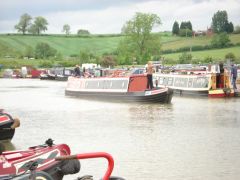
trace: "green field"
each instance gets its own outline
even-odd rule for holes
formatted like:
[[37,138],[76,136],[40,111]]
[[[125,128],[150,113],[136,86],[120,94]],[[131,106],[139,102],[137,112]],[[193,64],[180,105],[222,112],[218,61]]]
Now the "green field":
[[77,55],[80,53],[80,50],[87,50],[97,54],[101,54],[114,51],[116,48],[119,42],[122,37],[82,37],[72,36],[68,37],[64,36],[32,36],[28,35],[24,36],[20,35],[0,35],[0,43],[2,43],[18,51],[24,51],[24,49],[28,46],[30,46],[34,48],[37,44],[42,42],[44,43],[48,43],[51,47],[55,48],[58,52],[61,52],[64,56]]
[[[224,60],[225,55],[228,53],[233,53],[236,57],[236,59],[240,59],[240,46],[236,46],[238,47],[235,47],[219,49],[210,50],[198,51],[191,52],[193,59],[203,60],[208,57],[212,57],[215,60]],[[179,55],[180,56],[183,54],[181,53],[172,53],[174,54],[170,54],[162,55],[167,59],[179,59]]]
[[[56,35],[45,35],[37,36],[27,35],[23,36],[23,35],[2,34],[0,37],[0,50],[3,45],[12,50],[20,52],[23,52],[26,48],[28,46],[35,48],[36,44],[42,42],[47,43],[54,48],[64,56],[79,55],[81,50],[86,50],[91,52],[97,55],[101,55],[104,53],[110,53],[115,51],[117,47],[119,42],[123,37],[119,35],[94,35],[87,37],[72,36]],[[162,50],[177,49],[184,47],[198,46],[202,46],[209,45],[212,37],[202,36],[193,38],[191,37],[183,37],[173,36],[168,33],[160,33],[162,45]],[[235,54],[239,59],[240,48],[235,46],[236,47],[226,49],[214,50],[208,50],[197,52],[192,52],[194,58],[198,58],[202,59],[205,57],[210,56],[216,59],[218,58],[223,59],[226,53],[231,52]],[[232,44],[240,43],[240,34],[233,34],[229,36]],[[165,57],[178,59],[180,53],[176,53],[172,54],[168,54],[164,55]]]

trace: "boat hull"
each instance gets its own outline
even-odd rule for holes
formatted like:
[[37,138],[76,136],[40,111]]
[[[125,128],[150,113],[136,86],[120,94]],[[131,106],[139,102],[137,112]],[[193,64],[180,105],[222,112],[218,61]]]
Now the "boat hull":
[[118,92],[119,93],[113,92],[96,92],[80,91],[76,91],[66,90],[65,93],[68,96],[73,96],[85,99],[96,100],[114,101],[127,102],[146,102],[165,103],[170,103],[172,98],[173,92],[172,90],[168,88],[163,88],[165,89],[159,89],[140,92],[122,92],[124,93]]
[[200,91],[193,90],[195,91],[188,90],[174,89],[173,92],[174,95],[185,96],[196,96],[207,97],[208,95],[208,90]]

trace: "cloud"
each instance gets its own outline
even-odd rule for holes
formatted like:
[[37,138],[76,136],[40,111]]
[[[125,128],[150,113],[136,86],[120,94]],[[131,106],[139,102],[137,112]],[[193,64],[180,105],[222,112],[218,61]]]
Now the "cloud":
[[48,20],[49,24],[47,33],[60,33],[64,24],[69,24],[71,28],[71,33],[76,33],[78,29],[86,29],[93,33],[119,33],[125,22],[133,17],[136,12],[154,13],[159,15],[162,21],[162,26],[155,31],[171,30],[174,21],[176,20],[180,23],[183,21],[191,21],[194,29],[198,30],[201,29],[205,29],[211,25],[211,21],[213,14],[220,10],[227,10],[229,17],[229,21],[232,21],[234,25],[239,25],[240,9],[240,0],[183,0],[179,1],[171,0],[166,1],[164,0],[124,0],[120,1],[104,0],[90,0],[86,1],[80,0],[40,0],[32,0],[27,2],[24,0],[9,0],[1,2],[0,11],[0,32],[12,32],[14,29],[14,25],[18,22],[21,15],[27,13],[34,17],[39,16],[43,16]]

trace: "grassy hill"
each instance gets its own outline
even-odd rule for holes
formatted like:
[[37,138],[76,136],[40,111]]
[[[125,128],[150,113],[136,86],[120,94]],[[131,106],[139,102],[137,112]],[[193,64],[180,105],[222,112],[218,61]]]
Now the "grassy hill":
[[[5,51],[9,50],[15,51],[19,51],[23,52],[27,46],[35,47],[37,43],[43,42],[47,43],[58,51],[64,56],[78,55],[81,50],[87,50],[98,55],[109,52],[115,51],[117,47],[119,42],[123,37],[119,35],[98,35],[87,37],[81,37],[72,35],[67,37],[63,35],[44,35],[40,36],[22,35],[5,35],[1,34],[0,37],[0,50]],[[184,47],[188,47],[200,45],[200,46],[209,45],[211,41],[211,37],[204,36],[192,38],[190,37],[181,37],[173,36],[168,33],[161,33],[162,50],[174,49],[178,49]],[[240,47],[234,47],[230,48],[215,50],[207,50],[196,52],[192,52],[194,58],[198,58],[202,59],[205,57],[210,56],[214,58],[219,58],[223,59],[226,53],[233,52],[240,60]],[[235,44],[240,42],[240,34],[234,34],[230,35],[231,43]],[[165,54],[164,57],[178,59],[180,53],[176,53],[172,54]]]
[[[238,46],[236,47],[227,48],[219,49],[208,50],[200,51],[195,51],[191,52],[193,59],[197,59],[197,60],[201,61],[209,57],[211,57],[215,60],[223,60],[226,54],[231,53],[233,53],[239,61],[240,57],[240,46]],[[180,57],[182,53],[174,53],[170,54],[168,54],[162,55],[167,59],[179,59],[179,55]]]
[[[162,37],[162,41],[163,47],[162,45],[162,50],[171,49],[178,49],[182,47],[193,46],[198,46],[210,45],[212,38],[212,37],[205,36],[193,37],[195,38],[189,37],[182,37],[172,36]],[[236,43],[240,43],[240,34],[232,34],[228,37],[230,37],[231,43],[236,44]]]
[[65,56],[67,56],[79,54],[80,50],[89,50],[97,54],[102,54],[107,52],[111,52],[115,50],[117,46],[119,41],[122,37],[114,37],[108,36],[98,37],[92,36],[88,37],[68,36],[70,37],[62,36],[50,36],[52,35],[44,36],[35,36],[25,35],[27,36],[19,35],[0,35],[0,43],[4,44],[9,47],[15,50],[20,51],[24,51],[24,49],[28,46],[30,46],[34,48],[39,42],[47,43]]

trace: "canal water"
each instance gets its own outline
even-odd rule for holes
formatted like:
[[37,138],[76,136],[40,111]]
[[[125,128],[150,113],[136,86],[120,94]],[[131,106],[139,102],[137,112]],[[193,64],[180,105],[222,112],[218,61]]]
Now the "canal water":
[[[220,99],[173,97],[172,103],[167,105],[157,104],[120,103],[83,100],[65,96],[66,82],[58,82],[35,79],[0,79],[0,108],[4,108],[8,112],[15,117],[19,117],[22,125],[17,129],[14,137],[11,142],[4,142],[7,149],[25,149],[31,146],[42,144],[49,138],[54,139],[55,144],[64,143],[69,145],[73,154],[89,152],[104,151],[110,153],[114,158],[116,164],[112,175],[121,176],[129,180],[227,180],[240,179],[240,98]],[[72,180],[79,176],[89,174],[98,179],[103,175],[107,165],[106,161],[101,159],[81,160],[81,170],[78,175],[66,176],[65,180]]]

